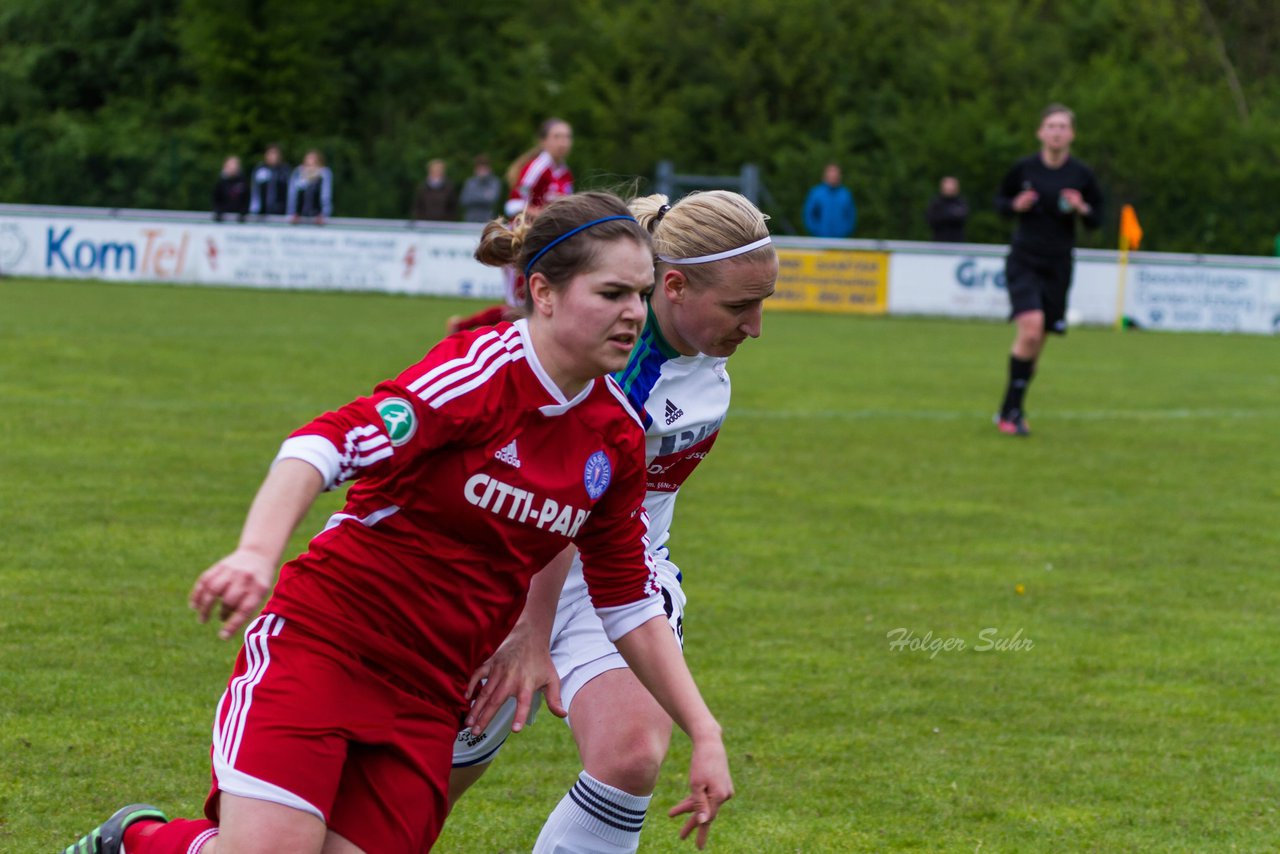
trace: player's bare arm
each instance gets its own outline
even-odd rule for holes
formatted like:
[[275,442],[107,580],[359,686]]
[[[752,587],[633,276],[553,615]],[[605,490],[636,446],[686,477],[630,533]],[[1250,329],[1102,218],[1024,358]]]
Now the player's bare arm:
[[237,549],[213,565],[198,578],[189,596],[189,606],[199,614],[200,622],[206,622],[216,602],[222,601],[218,619],[224,621],[218,637],[228,640],[259,608],[272,587],[284,548],[293,531],[321,491],[323,484],[322,474],[309,463],[296,459],[283,459],[274,465],[257,493],[248,513]]

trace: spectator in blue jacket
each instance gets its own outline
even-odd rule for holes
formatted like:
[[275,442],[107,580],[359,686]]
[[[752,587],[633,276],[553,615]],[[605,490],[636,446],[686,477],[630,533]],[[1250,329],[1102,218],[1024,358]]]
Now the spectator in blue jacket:
[[825,166],[823,181],[812,188],[805,203],[804,216],[806,227],[811,235],[821,237],[847,238],[853,234],[856,225],[857,211],[853,197],[849,189],[841,185],[842,173],[838,164],[830,163]]

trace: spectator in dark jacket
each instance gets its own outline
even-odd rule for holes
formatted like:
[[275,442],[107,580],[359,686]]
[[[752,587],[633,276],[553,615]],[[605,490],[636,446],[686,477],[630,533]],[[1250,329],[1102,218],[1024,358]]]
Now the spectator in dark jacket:
[[220,175],[214,187],[212,200],[214,221],[221,222],[225,214],[234,214],[241,223],[245,220],[249,207],[249,184],[242,171],[240,158],[230,155],[224,162]]
[[856,225],[857,211],[851,192],[841,184],[842,174],[838,164],[830,163],[825,166],[823,181],[810,190],[805,204],[804,217],[807,229],[811,235],[820,237],[847,238],[853,234]]
[[332,173],[325,165],[321,153],[314,149],[307,152],[301,165],[294,169],[290,179],[286,213],[295,224],[302,219],[308,219],[319,225],[332,216]]
[[445,162],[439,158],[429,161],[426,181],[419,187],[415,196],[412,219],[434,221],[455,221],[457,217],[458,197],[453,183],[447,178]]
[[272,144],[265,149],[262,161],[255,167],[251,176],[249,213],[256,216],[275,215],[285,215],[287,208],[288,186],[291,173],[289,165],[283,161],[280,145]]
[[939,194],[930,201],[926,213],[926,218],[932,232],[933,240],[940,242],[966,242],[966,222],[969,215],[969,206],[966,200],[960,193],[959,180],[951,175],[941,178]]
[[462,212],[462,220],[469,222],[488,222],[493,216],[497,203],[502,197],[502,182],[493,172],[487,155],[481,154],[475,157],[473,175],[464,182],[459,201]]

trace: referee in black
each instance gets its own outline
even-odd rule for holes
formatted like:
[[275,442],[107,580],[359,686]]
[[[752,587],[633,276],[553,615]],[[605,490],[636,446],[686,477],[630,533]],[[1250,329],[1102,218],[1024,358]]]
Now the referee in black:
[[1023,401],[1045,343],[1045,333],[1065,334],[1067,301],[1073,273],[1076,224],[1078,218],[1089,228],[1097,228],[1102,218],[1103,197],[1093,171],[1069,153],[1074,136],[1074,113],[1066,106],[1054,103],[1043,110],[1037,136],[1041,144],[1040,152],[1017,161],[1002,181],[994,203],[1002,215],[1016,217],[1017,222],[1005,268],[1005,278],[1016,334],[1009,360],[1007,389],[995,423],[1002,434],[1029,436]]

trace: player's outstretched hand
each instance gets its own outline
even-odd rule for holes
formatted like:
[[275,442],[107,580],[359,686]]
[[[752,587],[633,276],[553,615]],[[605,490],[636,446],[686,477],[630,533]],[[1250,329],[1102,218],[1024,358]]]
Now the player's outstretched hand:
[[491,657],[476,670],[468,684],[467,699],[475,698],[465,722],[474,734],[482,734],[492,719],[509,697],[515,697],[517,704],[512,726],[512,732],[519,732],[526,722],[538,691],[543,691],[548,709],[562,719],[568,714],[561,704],[559,677],[550,655],[548,642],[524,632],[517,626]]
[[669,817],[674,817],[688,813],[689,817],[680,833],[680,839],[686,839],[696,828],[697,832],[695,842],[698,849],[703,849],[707,841],[711,824],[715,819],[722,804],[734,795],[724,744],[718,739],[703,744],[694,743],[690,769],[690,795],[669,811]]
[[221,602],[219,618],[224,622],[218,636],[224,640],[229,639],[260,607],[273,583],[276,569],[273,562],[254,552],[239,549],[216,563],[198,577],[189,597],[189,606],[199,614],[200,623],[207,622],[215,604]]

